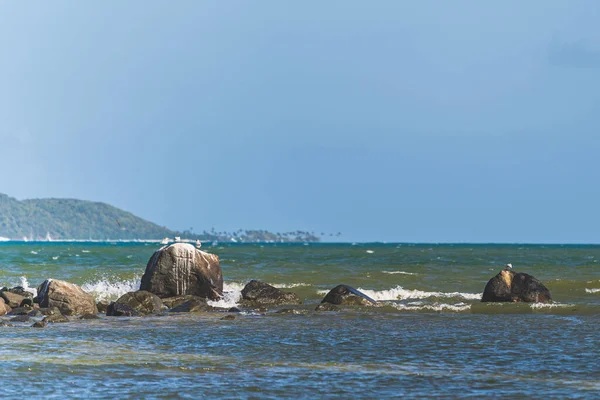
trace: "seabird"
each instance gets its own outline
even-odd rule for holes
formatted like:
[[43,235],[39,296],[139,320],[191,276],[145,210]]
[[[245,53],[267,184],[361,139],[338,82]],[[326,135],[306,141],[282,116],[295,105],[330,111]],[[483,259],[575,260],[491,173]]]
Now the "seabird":
[[199,248],[197,249],[201,248],[201,242],[200,240],[196,240],[195,246],[197,247],[195,248]]
[[512,269],[512,265],[513,264],[509,263],[507,265],[506,263],[505,271],[508,271]]

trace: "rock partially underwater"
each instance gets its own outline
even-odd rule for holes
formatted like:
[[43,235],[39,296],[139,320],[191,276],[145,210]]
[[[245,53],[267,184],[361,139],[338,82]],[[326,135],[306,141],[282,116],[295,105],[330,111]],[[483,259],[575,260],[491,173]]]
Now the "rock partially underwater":
[[536,302],[545,303],[551,301],[550,291],[538,280],[534,277],[525,273],[519,273],[508,270],[504,270],[489,280],[485,287],[481,301],[484,302],[528,302],[532,303]]
[[107,316],[140,315],[159,314],[163,309],[163,303],[160,298],[156,295],[147,291],[138,291],[134,292],[128,292],[107,307]]
[[37,288],[38,292],[37,301],[40,307],[47,308],[57,307],[63,315],[68,315],[94,313],[99,313],[93,296],[85,292],[78,285],[64,281],[51,279],[48,279]]
[[214,300],[220,299],[223,292],[223,277],[218,256],[204,252],[187,243],[176,243],[162,247],[153,254],[148,263],[142,279],[140,289],[156,294],[159,298],[166,298],[184,295],[193,295]]
[[337,305],[371,305],[379,303],[363,293],[347,285],[342,284],[332,288],[323,299],[321,304],[326,303]]
[[242,290],[242,298],[241,305],[247,307],[278,306],[278,305],[289,304],[294,305],[301,304],[301,301],[295,293],[282,291],[266,283],[252,279]]

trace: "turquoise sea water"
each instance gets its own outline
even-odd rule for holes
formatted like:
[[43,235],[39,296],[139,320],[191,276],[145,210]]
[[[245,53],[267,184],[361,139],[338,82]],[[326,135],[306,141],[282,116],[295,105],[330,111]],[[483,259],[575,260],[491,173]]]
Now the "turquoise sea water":
[[[98,320],[78,320],[37,329],[24,322],[0,328],[5,340],[0,353],[4,366],[4,392],[7,396],[90,398],[214,398],[471,397],[525,397],[578,398],[597,397],[600,390],[600,365],[597,361],[600,317],[600,246],[377,244],[219,244],[202,248],[219,255],[225,281],[226,300],[215,304],[223,307],[223,313],[168,315],[140,318],[103,317]],[[148,259],[160,245],[153,243],[24,243],[0,242],[0,285],[35,287],[48,277],[77,283],[100,299],[114,300],[127,291],[136,290]],[[555,303],[547,305],[511,304],[481,304],[479,299],[486,282],[510,261],[518,272],[531,273],[550,289]],[[232,320],[221,320],[227,309],[238,302],[241,288],[251,279],[258,279],[300,295],[303,306],[274,308],[265,312],[244,312]],[[380,306],[350,308],[340,312],[317,312],[313,310],[328,290],[341,283],[354,286],[380,302]]]

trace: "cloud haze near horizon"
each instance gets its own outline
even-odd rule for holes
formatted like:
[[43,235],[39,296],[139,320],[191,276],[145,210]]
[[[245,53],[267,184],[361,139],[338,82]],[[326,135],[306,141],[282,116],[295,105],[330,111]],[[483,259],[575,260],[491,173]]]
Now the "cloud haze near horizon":
[[595,1],[551,1],[517,2],[401,2],[313,1],[294,3],[273,1],[76,3],[63,1],[34,3],[3,2],[0,8],[0,169],[0,192],[19,198],[67,197],[106,202],[173,229],[216,230],[258,229],[342,232],[342,241],[466,242],[600,242],[598,207],[600,68],[600,4]]

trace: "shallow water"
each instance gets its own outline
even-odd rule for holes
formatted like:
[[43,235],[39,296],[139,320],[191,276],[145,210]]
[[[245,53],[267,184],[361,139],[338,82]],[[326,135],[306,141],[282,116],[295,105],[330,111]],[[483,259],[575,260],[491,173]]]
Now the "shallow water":
[[[597,330],[600,319],[600,290],[600,274],[596,265],[600,255],[600,246],[332,244],[288,245],[276,244],[228,244],[202,248],[219,255],[229,296],[223,307],[234,305],[244,284],[256,278],[297,293],[304,302],[297,314],[277,312],[236,314],[236,320],[220,320],[226,313],[172,315],[143,318],[110,318],[71,322],[34,330],[28,322],[0,328],[7,342],[0,350],[0,360],[4,362],[5,392],[6,396],[116,398],[196,398],[203,396],[225,398],[454,397],[595,397],[600,389],[600,363],[596,362],[600,336]],[[0,243],[0,286],[14,286],[24,282],[33,288],[47,278],[65,279],[80,284],[99,298],[114,299],[129,290],[135,290],[147,262],[159,245],[144,243]],[[504,304],[483,304],[478,301],[484,285],[509,261],[516,271],[531,273],[547,285],[555,301],[552,305]],[[340,282],[354,286],[383,303],[380,307],[351,308],[342,312],[313,312],[325,293]]]

